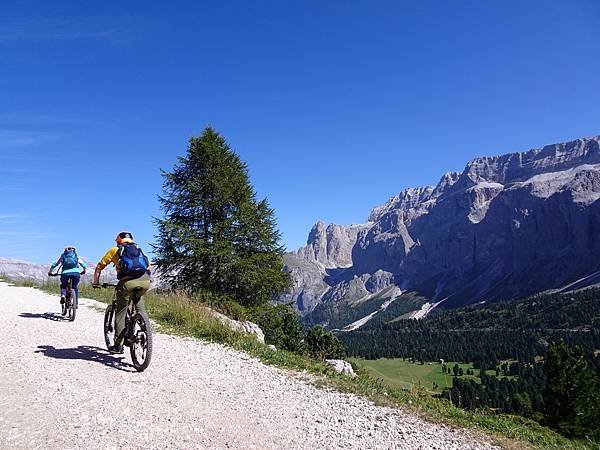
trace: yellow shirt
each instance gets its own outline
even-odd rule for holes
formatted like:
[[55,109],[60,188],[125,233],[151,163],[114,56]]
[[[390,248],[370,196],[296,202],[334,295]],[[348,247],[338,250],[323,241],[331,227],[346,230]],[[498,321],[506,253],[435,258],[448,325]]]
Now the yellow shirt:
[[[118,273],[120,269],[119,264],[119,246],[114,246],[106,252],[106,253],[97,265],[96,268],[102,270],[111,263],[113,263]],[[148,269],[150,269],[151,265],[148,259]]]
[[106,253],[97,265],[96,268],[102,270],[112,262],[115,266],[117,273],[120,269],[119,264],[119,248],[116,246],[114,246],[106,252]]

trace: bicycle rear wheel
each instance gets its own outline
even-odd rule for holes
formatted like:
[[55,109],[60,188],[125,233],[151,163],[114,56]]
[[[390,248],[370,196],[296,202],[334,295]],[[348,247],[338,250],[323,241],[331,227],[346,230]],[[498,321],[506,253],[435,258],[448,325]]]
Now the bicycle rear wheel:
[[114,344],[115,333],[114,324],[114,304],[110,304],[106,309],[104,319],[104,333],[105,341],[107,349]]
[[130,351],[133,364],[137,371],[142,372],[149,366],[151,360],[153,344],[152,339],[152,329],[150,321],[146,315],[138,312],[132,317],[130,339]]
[[75,320],[76,312],[76,300],[75,300],[73,292],[72,291],[67,293],[67,297],[65,303],[67,305],[69,322],[70,321],[74,321]]

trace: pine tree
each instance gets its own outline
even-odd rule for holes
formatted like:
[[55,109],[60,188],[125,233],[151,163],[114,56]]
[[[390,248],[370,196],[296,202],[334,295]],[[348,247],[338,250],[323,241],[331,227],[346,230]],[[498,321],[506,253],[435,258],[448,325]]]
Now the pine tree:
[[283,247],[279,244],[280,234],[276,227],[274,212],[265,200],[257,201],[255,191],[250,183],[246,165],[228,146],[223,137],[211,128],[206,128],[201,135],[190,139],[186,157],[178,157],[178,163],[171,172],[163,171],[163,194],[159,199],[164,218],[155,220],[158,227],[157,243],[154,247],[157,263],[163,276],[172,286],[191,292],[206,290],[231,296],[243,305],[257,305],[267,303],[289,286],[289,275],[283,271]]
[[546,377],[546,387],[543,393],[543,397],[546,411],[545,418],[547,424],[557,429],[562,433],[571,437],[594,436],[600,439],[600,431],[597,426],[600,421],[600,395],[598,381],[588,368],[583,352],[580,347],[569,347],[563,341],[550,345],[544,365],[544,370]]

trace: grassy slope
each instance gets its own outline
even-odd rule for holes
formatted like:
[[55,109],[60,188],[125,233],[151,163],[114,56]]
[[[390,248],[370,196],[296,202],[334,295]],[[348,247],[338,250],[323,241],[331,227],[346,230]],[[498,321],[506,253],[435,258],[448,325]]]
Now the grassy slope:
[[[181,295],[160,296],[150,293],[145,296],[146,305],[150,316],[161,326],[161,330],[179,335],[192,336],[201,339],[225,344],[256,357],[264,363],[284,368],[300,370],[323,376],[320,380],[320,384],[340,390],[366,396],[377,404],[410,408],[419,414],[433,421],[442,421],[452,425],[470,428],[490,434],[496,442],[508,448],[524,448],[528,447],[572,449],[596,448],[596,446],[580,441],[571,441],[533,421],[516,416],[500,415],[484,412],[471,412],[460,409],[446,401],[434,398],[424,389],[416,389],[408,390],[392,387],[378,381],[365,370],[358,370],[359,376],[353,379],[339,375],[322,363],[303,356],[280,350],[272,351],[265,345],[259,343],[252,337],[233,332],[210,315],[209,308]],[[106,303],[111,301],[112,293],[109,289],[95,290],[88,286],[82,285],[80,291],[81,297],[93,298]],[[32,282],[21,282],[16,285],[37,287],[47,292],[57,293],[56,283],[49,283],[42,285]]]
[[[438,386],[438,391],[452,386],[452,376],[448,374],[444,374],[441,369],[441,364],[437,363],[427,363],[423,364],[410,362],[402,359],[388,359],[368,360],[351,358],[350,361],[365,368],[371,376],[377,379],[382,379],[385,383],[397,388],[410,389],[421,386],[427,390],[432,391],[434,381]],[[458,364],[466,374],[466,370],[472,368],[472,364]],[[454,362],[445,363],[451,370],[454,365]],[[476,379],[476,376],[466,376],[460,378],[467,378]]]
[[[452,386],[452,375],[442,372],[442,368],[441,363],[435,363],[429,362],[424,364],[418,363],[412,363],[407,360],[399,358],[392,359],[382,358],[375,360],[367,360],[359,358],[349,358],[349,361],[365,369],[375,380],[380,380],[386,384],[395,388],[406,389],[412,389],[421,387],[428,391],[435,393]],[[464,374],[460,379],[471,379],[479,383],[479,369],[474,369],[472,364],[457,363],[463,370]],[[449,370],[453,369],[455,362],[445,362],[446,365]],[[486,374],[492,376],[496,376],[495,370],[487,370]],[[466,375],[467,369],[473,369],[474,375]],[[433,390],[433,383],[437,384],[438,390]],[[498,378],[504,378],[503,375]]]

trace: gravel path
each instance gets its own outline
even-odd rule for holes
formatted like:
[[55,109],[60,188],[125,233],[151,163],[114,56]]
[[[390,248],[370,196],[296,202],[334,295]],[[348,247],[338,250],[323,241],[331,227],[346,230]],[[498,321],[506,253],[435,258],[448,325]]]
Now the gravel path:
[[408,413],[376,406],[360,397],[319,389],[282,370],[266,366],[246,355],[221,346],[157,333],[155,337],[155,353],[149,370],[140,374],[133,370],[128,354],[114,356],[105,351],[102,333],[102,315],[94,306],[106,307],[92,300],[81,299],[76,321],[72,323],[60,319],[58,298],[30,288],[19,288],[0,283],[0,330],[2,346],[0,359],[0,449],[35,448],[241,448],[245,449],[294,448],[319,449],[342,448],[370,449],[403,448],[473,449],[493,447],[468,432],[426,422]]

